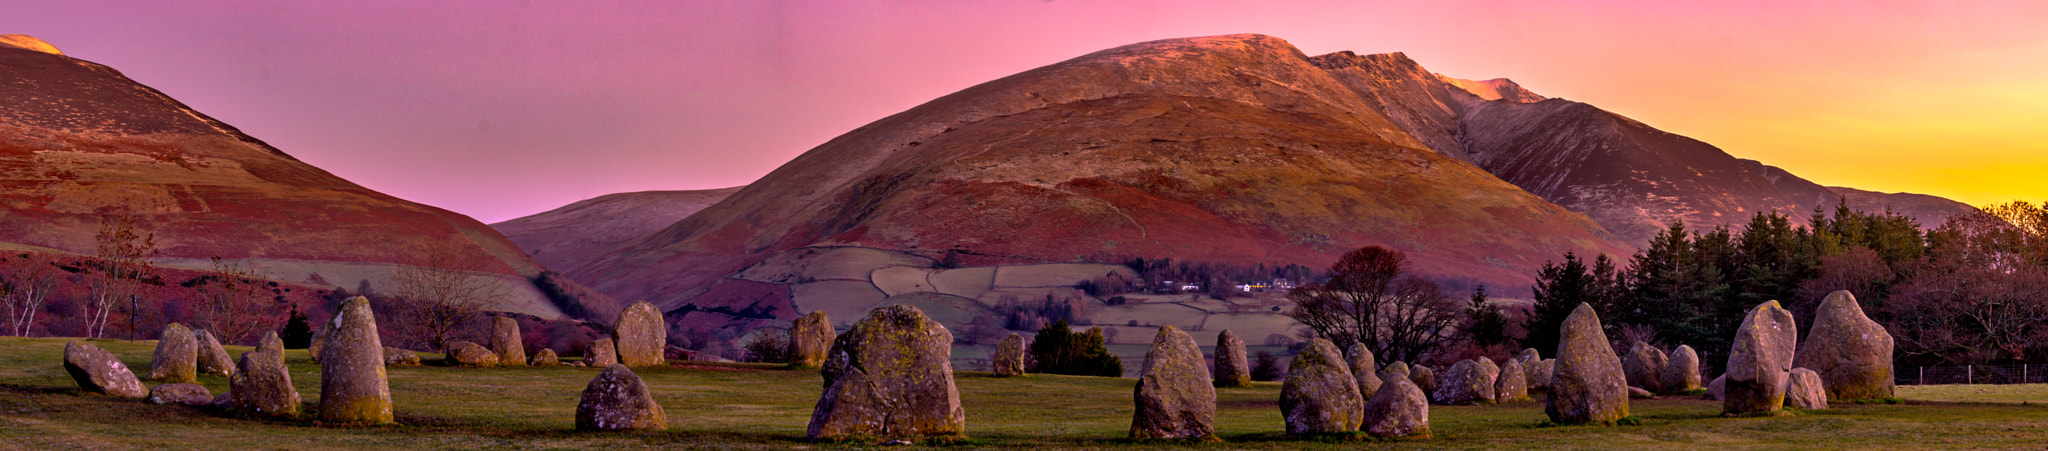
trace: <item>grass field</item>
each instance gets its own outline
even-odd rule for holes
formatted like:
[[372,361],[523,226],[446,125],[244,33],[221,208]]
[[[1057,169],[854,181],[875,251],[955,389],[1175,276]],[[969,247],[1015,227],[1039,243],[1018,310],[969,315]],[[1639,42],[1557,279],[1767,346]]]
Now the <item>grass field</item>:
[[[669,431],[642,433],[574,433],[573,412],[580,392],[596,369],[392,367],[390,385],[401,427],[321,428],[310,421],[220,417],[204,410],[79,394],[59,363],[65,339],[0,339],[0,449],[393,449],[597,449],[662,447],[768,449],[858,447],[850,444],[807,444],[801,437],[821,388],[817,372],[734,365],[638,370],[669,415]],[[1217,427],[1225,442],[1144,444],[1126,441],[1134,380],[1059,376],[1001,379],[963,372],[958,380],[967,414],[969,441],[944,448],[1341,449],[1631,449],[1953,449],[1964,448],[2041,449],[2048,444],[2048,408],[2034,402],[2048,396],[2048,385],[1901,387],[1902,404],[1837,404],[1835,409],[1764,418],[1720,418],[1717,402],[1688,399],[1639,400],[1631,405],[1642,426],[1538,427],[1544,416],[1538,401],[1475,407],[1431,406],[1432,440],[1354,442],[1295,439],[1283,436],[1275,383],[1219,391]],[[287,352],[294,382],[309,403],[318,401],[318,370],[299,349]],[[146,370],[154,342],[96,341],[139,371]],[[202,377],[202,383],[217,392],[226,389],[224,377]]]

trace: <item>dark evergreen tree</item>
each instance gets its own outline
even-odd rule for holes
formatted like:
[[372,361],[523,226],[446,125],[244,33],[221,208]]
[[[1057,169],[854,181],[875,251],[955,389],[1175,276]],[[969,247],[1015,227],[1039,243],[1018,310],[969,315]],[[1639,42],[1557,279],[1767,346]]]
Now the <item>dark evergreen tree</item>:
[[1500,307],[1489,302],[1484,285],[1482,284],[1476,287],[1466,309],[1466,317],[1465,331],[1474,344],[1484,347],[1510,344],[1514,339],[1508,336],[1508,319]]
[[1533,291],[1534,307],[1527,326],[1528,336],[1524,341],[1527,346],[1537,349],[1547,356],[1554,356],[1559,340],[1559,333],[1563,322],[1580,303],[1596,303],[1598,287],[1593,275],[1574,253],[1567,252],[1562,263],[1546,262],[1539,272]]
[[287,349],[304,349],[309,348],[313,332],[310,326],[308,318],[294,306],[290,312],[288,321],[279,332],[279,337]]
[[1100,328],[1090,328],[1086,333],[1074,333],[1066,321],[1060,319],[1040,330],[1030,346],[1031,355],[1035,363],[1033,371],[1038,373],[1114,377],[1121,377],[1123,372],[1121,361],[1106,350],[1104,337]]

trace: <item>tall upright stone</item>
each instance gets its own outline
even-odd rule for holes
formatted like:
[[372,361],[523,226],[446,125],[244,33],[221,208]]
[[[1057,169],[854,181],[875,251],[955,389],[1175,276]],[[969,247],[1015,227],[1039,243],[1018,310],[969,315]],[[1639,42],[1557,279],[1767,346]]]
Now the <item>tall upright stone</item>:
[[1727,361],[1724,385],[1724,412],[1728,414],[1766,413],[1779,411],[1783,404],[1786,382],[1792,367],[1797,341],[1797,331],[1793,316],[1775,301],[1768,301],[1751,309],[1737,332]]
[[1250,367],[1244,341],[1229,330],[1224,330],[1219,334],[1214,353],[1214,384],[1218,387],[1242,387],[1249,386],[1251,381]]
[[[282,357],[285,348],[281,339],[276,331],[267,331],[259,340],[256,349],[261,350],[266,349],[275,351]],[[327,323],[322,326],[327,327]]]
[[1280,405],[1289,435],[1306,435],[1345,433],[1358,430],[1362,423],[1364,399],[1360,396],[1355,378],[1350,373],[1349,366],[1336,346],[1326,339],[1316,338],[1300,351],[1292,361],[1281,391]]
[[1490,378],[1477,360],[1463,360],[1454,364],[1444,372],[1433,394],[1433,398],[1439,403],[1449,405],[1472,404],[1484,404],[1494,402],[1494,380]]
[[1642,388],[1653,393],[1662,392],[1662,373],[1668,363],[1668,357],[1663,351],[1647,343],[1637,342],[1623,361],[1624,374],[1628,385]]
[[605,338],[592,341],[587,347],[584,355],[583,362],[587,367],[596,368],[607,368],[612,365],[619,363],[615,349],[614,339]]
[[288,371],[283,362],[283,357],[273,350],[259,349],[245,353],[239,358],[237,370],[230,380],[230,391],[215,402],[229,408],[264,415],[284,417],[297,417],[301,412],[301,397],[293,385]]
[[665,364],[664,352],[667,329],[663,314],[650,303],[642,301],[633,304],[623,311],[615,324],[615,338],[619,362],[631,367],[652,367]]
[[196,363],[198,373],[225,376],[232,376],[234,369],[234,362],[232,357],[209,331],[202,329],[195,331],[198,348]]
[[170,323],[163,330],[153,355],[148,380],[169,383],[196,383],[199,344],[192,331],[179,323]]
[[[793,321],[790,331],[789,352],[792,366],[803,368],[817,368],[822,365],[835,337],[834,330],[826,313],[820,309]],[[1014,375],[1022,375],[1021,360],[1018,360],[1019,370]],[[1003,376],[1001,368],[995,372]]]
[[1694,349],[1687,345],[1679,345],[1672,353],[1660,376],[1660,386],[1668,393],[1679,393],[1701,388],[1702,380],[1698,356]]
[[999,343],[992,357],[992,371],[995,376],[1002,377],[1010,377],[1025,376],[1025,344],[1023,336],[1017,333],[1011,333]]
[[1509,359],[1502,366],[1499,377],[1495,382],[1495,402],[1505,402],[1529,400],[1527,377],[1520,359]]
[[806,437],[813,440],[832,440],[856,437],[871,437],[891,439],[953,438],[964,437],[966,416],[954,381],[950,357],[953,336],[942,324],[928,318],[914,306],[900,305],[875,309],[836,339],[821,370],[825,389],[813,412]]
[[1424,438],[1430,437],[1428,418],[1429,402],[1421,389],[1405,378],[1387,378],[1379,391],[1367,401],[1363,408],[1363,420],[1360,430],[1374,436]]
[[1214,439],[1214,419],[1216,412],[1216,393],[1203,354],[1191,335],[1170,324],[1160,328],[1147,354],[1134,394],[1135,411],[1130,431],[1131,439]]
[[1371,399],[1382,385],[1382,381],[1376,371],[1378,370],[1373,352],[1363,342],[1353,342],[1349,347],[1347,353],[1349,368],[1357,382],[1361,397],[1367,399]]
[[121,398],[142,398],[148,395],[142,383],[114,354],[81,340],[74,340],[66,344],[64,352],[64,367],[78,385],[81,392],[98,393]]
[[1894,339],[1884,327],[1866,316],[1853,295],[1847,291],[1838,291],[1829,295],[1816,310],[1812,327],[1794,362],[1794,366],[1811,369],[1819,374],[1829,398],[1840,400],[1880,399],[1893,397],[1895,392],[1893,363]]
[[318,411],[321,421],[331,424],[388,424],[394,422],[392,405],[386,377],[384,350],[379,337],[375,318],[367,298],[355,297],[345,303],[331,321],[332,325],[321,360],[321,395]]
[[1828,396],[1823,389],[1823,381],[1817,372],[1804,368],[1794,368],[1788,375],[1785,401],[1785,405],[1794,408],[1809,410],[1828,409]]
[[520,327],[516,319],[508,317],[492,317],[492,334],[490,338],[490,350],[496,354],[500,365],[507,366],[525,366],[528,360]]
[[667,421],[665,412],[652,396],[651,392],[642,380],[625,365],[614,364],[607,367],[587,385],[580,398],[576,415],[576,429],[580,431],[646,430],[665,430]]
[[1564,424],[1610,423],[1629,416],[1629,391],[1619,358],[1610,345],[1597,314],[1589,304],[1580,303],[1560,327],[1560,340],[1546,404],[1546,413],[1552,422]]

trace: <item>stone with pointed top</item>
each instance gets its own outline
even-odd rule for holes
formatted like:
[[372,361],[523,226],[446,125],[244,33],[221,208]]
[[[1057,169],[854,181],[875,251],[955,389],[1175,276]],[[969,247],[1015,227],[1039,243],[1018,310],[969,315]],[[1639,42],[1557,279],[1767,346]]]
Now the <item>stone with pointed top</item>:
[[1853,295],[1847,291],[1838,291],[1829,295],[1816,310],[1811,329],[1795,360],[1795,366],[1811,369],[1820,375],[1829,398],[1854,400],[1892,398],[1895,392],[1893,366],[1894,339],[1884,327],[1866,316]]
[[201,329],[195,332],[198,348],[198,352],[196,361],[198,373],[225,376],[232,376],[234,369],[234,363],[232,357],[209,331]]
[[1530,399],[1528,392],[1528,386],[1523,367],[1520,359],[1508,359],[1501,369],[1500,377],[1495,381],[1495,402],[1501,402],[1522,401]]
[[1136,439],[1215,439],[1213,422],[1216,412],[1216,393],[1203,354],[1191,335],[1171,325],[1161,326],[1146,356],[1134,395],[1135,409],[1129,438]]
[[1370,349],[1363,342],[1353,342],[1347,352],[1349,367],[1357,383],[1362,398],[1369,399],[1375,395],[1383,383],[1377,372],[1377,367],[1374,355]]
[[506,366],[524,366],[527,362],[527,355],[519,324],[516,319],[508,317],[493,317],[492,322],[492,334],[490,338],[490,349],[497,355],[499,364]]
[[321,359],[321,394],[318,410],[320,420],[328,425],[345,424],[372,425],[394,423],[393,408],[387,381],[384,348],[381,343],[374,314],[366,298],[356,297],[347,301],[331,321],[333,326]]
[[1560,328],[1560,341],[1546,404],[1546,413],[1552,422],[1564,424],[1611,423],[1629,416],[1629,393],[1621,363],[1603,331],[1597,314],[1590,305],[1581,303],[1567,318]]

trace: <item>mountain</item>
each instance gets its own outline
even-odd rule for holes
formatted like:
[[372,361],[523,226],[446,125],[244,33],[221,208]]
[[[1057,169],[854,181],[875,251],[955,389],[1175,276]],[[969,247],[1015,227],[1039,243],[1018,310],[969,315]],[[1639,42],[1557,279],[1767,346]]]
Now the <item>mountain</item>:
[[476,269],[512,293],[491,308],[552,318],[563,316],[528,280],[542,268],[499,233],[466,216],[392,197],[354,184],[308,164],[127,77],[112,68],[62,55],[41,40],[13,34],[0,39],[0,109],[0,212],[0,248],[93,255],[103,214],[135,214],[143,232],[153,233],[161,252],[157,262],[171,268],[210,269],[212,257],[246,261],[264,276],[283,281],[355,288],[366,281],[375,289],[389,289],[392,269],[411,261],[423,249],[435,249],[483,263]]
[[1937,196],[1909,193],[1883,193],[1846,187],[1823,186],[1792,174],[1780,168],[1752,160],[1743,160],[1755,171],[1763,175],[1808,212],[1818,209],[1831,212],[1844,201],[1850,208],[1865,211],[1889,211],[1916,219],[1923,228],[1931,229],[1940,226],[1950,217],[1975,213],[1978,209],[1970,205]]
[[1117,271],[1120,266],[1052,263],[1106,261],[1122,256],[1241,264],[1286,263],[1325,267],[1344,252],[1370,244],[1405,250],[1419,275],[1525,287],[1536,269],[1566,252],[1624,254],[1629,250],[1592,221],[1509,184],[1468,162],[1440,154],[1401,125],[1403,120],[1278,38],[1254,34],[1155,41],[1106,50],[971,87],[853,130],[799,156],[731,197],[568,272],[617,299],[646,299],[690,322],[786,320],[809,310],[849,305],[848,311],[907,300],[905,295],[943,293],[920,301],[961,310],[960,323],[1000,301],[1004,289],[1071,290],[1076,281]]
[[610,194],[580,201],[543,212],[490,225],[546,267],[561,269],[574,268],[603,253],[617,248],[631,240],[671,225],[734,194],[744,186],[711,190],[651,191]]

